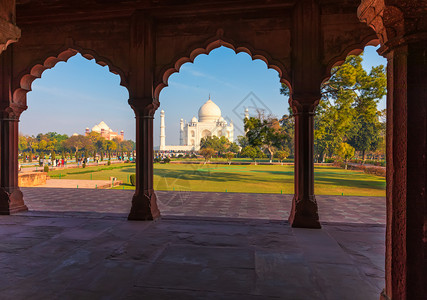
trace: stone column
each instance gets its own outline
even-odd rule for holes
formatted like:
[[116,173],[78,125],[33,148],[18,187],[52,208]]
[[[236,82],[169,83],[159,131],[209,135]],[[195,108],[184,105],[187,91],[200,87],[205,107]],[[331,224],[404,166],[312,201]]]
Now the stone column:
[[426,128],[427,112],[427,41],[419,41],[396,48],[387,54],[388,60],[387,131],[387,205],[386,264],[386,288],[383,295],[383,299],[417,299],[422,295],[427,295],[427,203],[426,193],[427,179],[426,172],[427,168],[426,159],[427,132]]
[[132,200],[132,207],[127,220],[152,220],[160,217],[160,212],[157,206],[157,199],[153,187],[153,125],[154,113],[158,106],[158,102],[153,102],[152,98],[142,99],[133,98],[128,101],[135,113],[136,119],[136,190]]
[[292,208],[289,219],[290,224],[294,227],[313,228],[320,228],[318,212],[318,208],[314,193],[314,159],[313,155],[314,147],[314,110],[320,97],[307,97],[303,100],[292,99],[290,102],[295,118],[295,131],[294,168],[295,172],[294,177],[294,186],[295,192],[292,204]]
[[23,200],[23,195],[18,186],[18,117],[11,116],[8,114],[3,114],[0,118],[0,214],[7,215],[21,211],[26,211],[27,208]]
[[317,204],[314,194],[314,162],[313,153],[314,143],[313,136],[314,126],[313,122],[314,110],[318,103],[320,98],[321,76],[322,72],[320,43],[321,37],[320,29],[321,27],[319,2],[314,0],[301,0],[296,2],[293,13],[292,60],[292,73],[289,104],[292,109],[295,116],[295,148],[294,154],[295,178],[294,176],[295,194],[293,200],[291,213],[289,219],[290,224],[294,227],[313,228],[320,228]]
[[427,1],[402,1],[394,0],[374,1],[362,0],[358,13],[360,20],[371,26],[376,32],[381,42],[381,48],[377,51],[388,59],[387,74],[388,79],[387,110],[387,212],[385,278],[386,287],[381,294],[381,299],[424,299],[427,294],[427,198],[426,194],[427,182],[427,165],[426,161],[427,149],[427,38]]

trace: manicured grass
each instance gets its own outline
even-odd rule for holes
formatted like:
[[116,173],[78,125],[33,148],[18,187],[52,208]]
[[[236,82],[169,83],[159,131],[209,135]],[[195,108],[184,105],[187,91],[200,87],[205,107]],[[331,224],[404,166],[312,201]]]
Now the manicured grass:
[[[293,194],[293,166],[287,165],[235,165],[167,164],[154,164],[154,189],[159,190],[174,190],[222,192],[263,193],[274,193]],[[345,170],[329,166],[315,166],[315,194],[320,195],[384,196],[385,196],[385,178],[366,174],[360,171]],[[107,180],[111,177],[115,177],[124,182],[124,189],[134,189],[128,182],[129,175],[135,173],[135,166],[131,164],[94,167],[88,167],[84,169],[73,169],[49,172],[50,176],[57,178],[61,172],[61,178],[68,179],[80,179]],[[118,189],[123,189],[121,185]]]

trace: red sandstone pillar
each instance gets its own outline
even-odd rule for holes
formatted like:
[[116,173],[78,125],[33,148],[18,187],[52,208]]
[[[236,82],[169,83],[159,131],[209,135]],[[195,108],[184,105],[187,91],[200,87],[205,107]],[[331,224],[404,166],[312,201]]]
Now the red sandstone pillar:
[[294,167],[295,171],[294,176],[294,186],[295,192],[292,204],[292,209],[290,214],[289,221],[292,227],[313,228],[320,228],[317,204],[314,193],[314,160],[313,156],[314,142],[314,110],[319,99],[312,101],[311,99],[307,102],[299,102],[292,99],[291,104],[295,118],[295,152]]
[[427,178],[426,173],[427,133],[427,40],[402,45],[387,53],[388,61],[387,136],[387,222],[386,245],[386,287],[382,295],[382,299],[421,299],[427,295],[427,200],[426,196]]
[[2,116],[0,119],[0,192],[0,214],[7,215],[21,211],[26,211],[27,208],[23,200],[23,195],[18,186],[18,119],[7,116]]
[[381,299],[425,299],[427,292],[427,198],[426,194],[427,182],[427,166],[426,162],[427,148],[427,38],[425,34],[427,30],[427,1],[404,1],[392,0],[376,1],[362,0],[358,10],[358,15],[361,21],[365,22],[375,30],[381,42],[380,54],[388,58],[387,74],[388,80],[387,109],[387,216],[385,272],[386,286],[381,295]]
[[135,112],[136,120],[136,190],[132,200],[132,207],[127,220],[152,220],[160,217],[160,212],[157,206],[157,199],[153,187],[153,117],[158,105],[154,104],[152,98],[146,99],[130,99],[129,102]]

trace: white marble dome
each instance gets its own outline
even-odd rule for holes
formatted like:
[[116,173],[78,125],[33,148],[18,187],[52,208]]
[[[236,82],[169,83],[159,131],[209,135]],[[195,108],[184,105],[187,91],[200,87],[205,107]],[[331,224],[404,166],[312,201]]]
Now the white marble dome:
[[101,121],[101,122],[93,127],[92,126],[92,131],[99,132],[101,132],[101,129],[104,129],[106,131],[111,131],[111,130],[108,126],[104,121]]
[[210,99],[208,101],[201,106],[198,113],[199,121],[200,122],[214,122],[218,120],[221,116],[221,111],[219,107]]

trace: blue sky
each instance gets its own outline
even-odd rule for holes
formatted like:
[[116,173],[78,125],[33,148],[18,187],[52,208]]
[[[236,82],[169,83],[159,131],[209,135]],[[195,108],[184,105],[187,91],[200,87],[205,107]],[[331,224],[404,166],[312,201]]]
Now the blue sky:
[[[181,118],[188,121],[198,113],[198,109],[210,97],[221,108],[222,116],[227,120],[233,120],[236,128],[235,136],[242,134],[242,114],[247,106],[253,114],[255,106],[262,109],[279,117],[288,112],[288,99],[279,93],[280,85],[278,74],[275,70],[269,69],[262,60],[253,60],[247,53],[236,54],[233,50],[222,47],[212,51],[209,55],[199,55],[193,63],[187,63],[182,66],[179,73],[175,73],[169,77],[169,86],[163,89],[160,95],[161,106],[155,114],[154,127],[154,146],[159,144],[160,121],[159,114],[161,109],[165,110],[166,136],[166,144],[174,145],[179,143],[179,122]],[[60,62],[53,69],[47,70],[42,74],[42,78],[33,81],[32,92],[28,93],[28,110],[21,115],[20,132],[26,135],[34,135],[54,131],[70,135],[74,133],[83,134],[86,127],[91,127],[103,120],[114,130],[124,130],[126,139],[135,139],[135,123],[133,111],[127,103],[128,95],[127,89],[119,85],[120,77],[109,72],[108,67],[103,67],[78,55],[69,59],[67,63]],[[386,64],[386,60],[377,54],[374,47],[366,47],[363,65],[368,71],[372,66]],[[385,108],[385,100],[381,100],[379,108]]]

